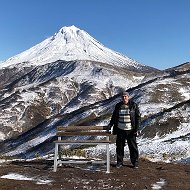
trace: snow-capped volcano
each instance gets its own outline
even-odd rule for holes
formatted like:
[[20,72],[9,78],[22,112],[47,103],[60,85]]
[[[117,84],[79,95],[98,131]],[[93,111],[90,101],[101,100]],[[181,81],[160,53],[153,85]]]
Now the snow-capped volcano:
[[[12,156],[26,158],[32,158],[37,154],[44,155],[51,154],[54,150],[54,143],[57,126],[82,125],[107,125],[109,121],[115,105],[117,102],[121,101],[119,93],[125,89],[129,92],[131,96],[139,105],[142,119],[141,130],[142,132],[140,138],[138,139],[140,154],[151,159],[156,159],[161,160],[167,158],[163,155],[167,155],[169,160],[189,160],[190,156],[189,144],[190,132],[190,98],[189,82],[190,80],[190,63],[186,63],[174,68],[169,69],[164,71],[160,71],[150,67],[142,65],[133,60],[107,48],[93,38],[86,32],[75,27],[75,26],[61,28],[56,34],[42,42],[20,54],[15,56],[0,64],[0,156]],[[92,158],[94,153],[97,157],[97,152],[92,153]],[[114,151],[111,155],[115,155]]]
[[112,50],[106,47],[88,34],[88,33],[74,26],[64,27],[60,29],[57,33],[31,48],[17,55],[10,58],[1,64],[0,67],[5,67],[10,65],[14,65],[18,63],[22,63],[24,62],[30,65],[41,65],[59,60],[69,61],[74,60],[85,60],[96,61],[110,64],[115,66],[124,67],[130,67],[136,69],[146,70],[146,66],[139,64],[135,61]]

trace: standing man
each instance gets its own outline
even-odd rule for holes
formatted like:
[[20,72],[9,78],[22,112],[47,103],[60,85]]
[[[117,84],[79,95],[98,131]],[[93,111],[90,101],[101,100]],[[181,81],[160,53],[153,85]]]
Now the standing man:
[[139,109],[137,104],[131,100],[128,92],[124,91],[122,94],[122,101],[116,104],[112,117],[109,124],[110,128],[113,126],[113,134],[117,136],[116,143],[117,163],[116,167],[119,168],[123,166],[123,162],[124,152],[125,141],[127,140],[127,142],[130,154],[130,159],[132,164],[134,168],[138,168],[138,162],[139,154],[136,140],[137,134],[138,129],[140,124],[140,114]]

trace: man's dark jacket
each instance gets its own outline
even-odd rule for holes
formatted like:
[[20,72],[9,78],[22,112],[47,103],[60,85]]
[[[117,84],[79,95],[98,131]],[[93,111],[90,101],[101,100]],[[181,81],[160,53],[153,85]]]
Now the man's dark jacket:
[[[130,112],[130,116],[132,128],[132,129],[135,134],[138,130],[140,125],[140,123],[141,118],[138,106],[134,101],[130,100],[129,100],[128,104]],[[110,121],[109,126],[113,126],[113,133],[114,135],[117,134],[119,115],[119,111],[122,105],[123,105],[123,101],[122,101],[118,103],[117,103],[115,107],[114,111],[112,115],[112,117]]]

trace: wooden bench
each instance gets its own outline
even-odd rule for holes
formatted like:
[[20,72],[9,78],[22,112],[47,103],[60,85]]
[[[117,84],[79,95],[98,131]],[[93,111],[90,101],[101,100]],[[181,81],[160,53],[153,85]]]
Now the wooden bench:
[[[58,140],[54,141],[55,145],[54,165],[54,172],[58,171],[57,170],[57,166],[60,164],[65,163],[65,164],[70,163],[87,163],[90,161],[82,161],[78,160],[70,161],[72,160],[62,161],[59,149],[59,145],[105,145],[106,147],[106,151],[107,157],[106,158],[107,169],[106,173],[110,173],[110,155],[109,144],[111,143],[110,138],[112,135],[108,126],[65,126],[67,127],[62,126],[58,126],[57,129],[57,134]],[[67,140],[69,139],[64,140],[63,137],[68,137],[66,138],[73,137],[80,137],[78,136],[83,137],[81,136],[87,137],[88,136],[101,137],[103,138],[99,139],[96,138],[92,140],[89,139],[85,140]]]

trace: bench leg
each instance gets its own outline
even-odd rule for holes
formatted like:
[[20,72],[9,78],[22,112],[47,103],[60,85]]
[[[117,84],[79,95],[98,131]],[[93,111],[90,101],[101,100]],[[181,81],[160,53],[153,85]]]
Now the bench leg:
[[54,161],[54,167],[53,171],[56,172],[57,170],[58,161],[57,163],[58,154],[58,145],[59,144],[55,143],[55,148]]
[[[61,146],[58,146],[58,160],[61,160]],[[62,140],[61,137],[58,137],[58,140],[61,141]]]
[[106,145],[107,153],[107,169],[106,173],[110,173],[110,156],[109,145],[110,144]]

